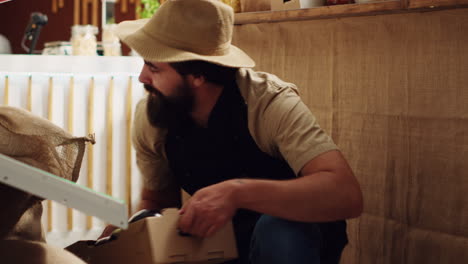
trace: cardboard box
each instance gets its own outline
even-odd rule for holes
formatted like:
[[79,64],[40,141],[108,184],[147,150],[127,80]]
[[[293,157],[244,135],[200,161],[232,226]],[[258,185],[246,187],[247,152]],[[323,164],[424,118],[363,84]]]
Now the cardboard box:
[[283,10],[300,9],[300,1],[298,0],[292,0],[288,1],[280,0],[271,0],[271,9],[272,11],[279,10]]
[[169,209],[163,212],[163,216],[159,217],[149,217],[131,224],[128,229],[121,232],[116,240],[98,246],[90,245],[95,241],[79,241],[66,248],[89,264],[102,264],[106,263],[121,264],[128,263],[151,264],[182,263],[207,263],[211,264],[220,263],[237,258],[237,251],[232,223],[229,223],[212,237],[203,239],[194,237],[181,236],[177,228],[178,213],[177,209]]
[[299,9],[304,8],[308,8],[320,6],[324,6],[325,0],[287,0],[289,1],[283,0],[271,0],[271,11],[284,10]]

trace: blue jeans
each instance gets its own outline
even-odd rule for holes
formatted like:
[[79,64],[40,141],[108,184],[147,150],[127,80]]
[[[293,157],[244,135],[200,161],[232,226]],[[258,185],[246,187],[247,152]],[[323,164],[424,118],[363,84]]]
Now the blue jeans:
[[328,256],[324,256],[322,233],[319,224],[311,223],[296,222],[278,218],[267,215],[262,215],[256,223],[251,239],[249,260],[244,259],[239,261],[241,263],[262,264],[284,264],[288,263],[301,264],[338,264],[344,245],[336,247],[337,249],[327,253]]

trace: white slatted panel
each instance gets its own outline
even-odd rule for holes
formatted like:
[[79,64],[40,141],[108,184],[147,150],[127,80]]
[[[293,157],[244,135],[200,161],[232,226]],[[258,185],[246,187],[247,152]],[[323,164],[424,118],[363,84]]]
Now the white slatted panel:
[[[127,148],[128,138],[127,105],[131,100],[132,118],[136,104],[143,97],[145,92],[138,80],[138,75],[143,63],[140,58],[130,57],[81,57],[0,55],[0,104],[5,103],[5,80],[8,75],[8,105],[27,109],[28,102],[28,80],[32,77],[31,94],[32,101],[31,108],[32,112],[44,118],[51,117],[51,121],[64,129],[73,128],[72,135],[81,136],[87,135],[89,128],[89,121],[90,96],[94,96],[92,123],[97,142],[93,147],[92,188],[100,192],[106,192],[106,175],[108,170],[112,169],[112,195],[123,200],[131,199],[131,207],[136,208],[141,188],[141,180],[135,161],[135,152],[133,148],[129,157]],[[101,232],[106,223],[93,217],[90,229],[87,224],[87,216],[75,210],[69,210],[60,204],[52,202],[50,209],[44,201],[43,224],[48,243],[63,247],[78,240],[87,239],[95,239]],[[82,185],[88,185],[88,155],[85,153],[78,183]],[[107,126],[109,109],[112,113],[112,133]],[[127,194],[127,178],[131,179],[130,197]],[[111,78],[113,78],[113,97],[109,97]],[[112,158],[112,168],[106,168],[106,162],[108,158]],[[95,83],[93,95],[89,94],[93,77]],[[132,94],[128,94],[128,85],[131,77]],[[70,91],[70,80],[73,76],[73,95]],[[112,153],[108,152],[108,143],[112,144]],[[112,134],[112,142],[108,142],[107,136]],[[50,89],[50,77],[53,81],[53,88]],[[73,114],[69,123],[70,110]],[[127,175],[127,171],[131,171],[131,176]],[[112,104],[112,110],[107,107]],[[132,164],[129,169],[126,164]],[[52,113],[48,115],[51,107]],[[51,97],[53,102],[48,102]]]

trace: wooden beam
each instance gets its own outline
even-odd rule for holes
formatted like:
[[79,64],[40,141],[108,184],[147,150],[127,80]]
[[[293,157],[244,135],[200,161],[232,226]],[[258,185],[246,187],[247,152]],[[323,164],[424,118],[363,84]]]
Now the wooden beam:
[[308,20],[329,18],[360,15],[381,13],[394,11],[402,9],[400,1],[387,1],[385,2],[359,4],[349,4],[329,6],[325,6],[313,8],[292,10],[272,11],[237,13],[235,15],[235,24],[239,25],[244,24],[264,23],[286,21]]
[[114,84],[114,77],[111,77],[109,85],[109,91],[107,101],[108,105],[107,106],[107,114],[106,127],[107,133],[106,168],[106,193],[112,197],[113,175],[113,106]]
[[31,112],[32,110],[32,78],[31,74],[28,78],[28,83],[27,100],[27,110]]
[[58,11],[58,5],[57,0],[52,0],[52,13],[56,14]]
[[442,7],[453,6],[468,5],[468,0],[408,0],[409,2],[409,8],[429,8]]
[[98,0],[93,0],[92,5],[92,25],[98,27],[98,16],[99,4]]
[[9,76],[7,76],[9,75],[5,76],[4,93],[4,105],[7,106],[9,105]]
[[369,3],[326,6],[304,9],[273,11],[252,12],[240,13],[235,13],[235,24],[238,25],[246,24],[267,23],[287,21],[294,21],[337,18],[359,16],[377,15],[399,13],[418,12],[432,10],[439,10],[468,7],[468,0],[404,0],[398,1],[392,0],[389,1]]
[[121,12],[123,13],[127,13],[128,9],[127,0],[121,0],[120,2]]
[[[49,77],[48,97],[48,119],[49,121],[53,121],[53,98],[54,100],[53,93],[54,89],[53,82],[53,76]],[[47,204],[47,229],[49,232],[52,231],[52,224],[53,226],[52,217],[52,201],[48,199]]]
[[126,172],[127,201],[128,207],[128,214],[131,215],[132,211],[131,205],[132,189],[132,183],[131,179],[132,173],[132,148],[131,137],[132,137],[131,133],[132,129],[131,130],[132,124],[132,102],[133,86],[132,88],[133,81],[133,77],[130,76],[128,81],[127,94],[126,122],[126,158],[127,162],[126,167],[127,171]]
[[[91,135],[95,133],[94,130],[94,101],[95,85],[95,81],[94,77],[91,77],[89,92],[88,99],[88,134]],[[89,145],[87,151],[87,187],[93,190],[94,180],[93,182],[94,168],[94,145]],[[92,229],[92,217],[88,215],[87,220],[87,224],[86,226],[88,230]]]
[[86,25],[89,24],[88,13],[88,0],[81,0],[82,2],[82,22],[81,20],[82,25]]
[[[74,133],[74,128],[73,124],[74,118],[74,76],[70,77],[70,81],[69,85],[70,85],[69,89],[68,112],[68,120],[67,129],[69,133],[73,135]],[[73,209],[71,208],[67,208],[67,220],[68,218],[67,224],[68,230],[72,230],[73,228]]]
[[139,7],[141,7],[141,0],[135,0],[135,17],[136,19],[140,19]]
[[79,1],[81,0],[74,0],[74,5],[73,9],[74,17],[73,16],[74,25],[79,25],[80,23],[80,3]]

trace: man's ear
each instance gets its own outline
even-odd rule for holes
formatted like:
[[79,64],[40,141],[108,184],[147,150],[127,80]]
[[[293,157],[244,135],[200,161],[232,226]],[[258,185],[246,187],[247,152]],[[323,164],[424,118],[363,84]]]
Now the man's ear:
[[188,78],[189,82],[193,88],[198,88],[205,84],[206,80],[204,76],[200,75],[196,76],[191,74],[187,76],[189,77]]

